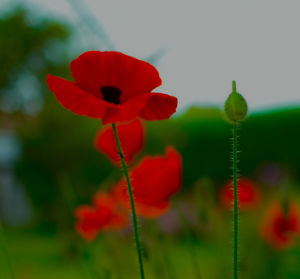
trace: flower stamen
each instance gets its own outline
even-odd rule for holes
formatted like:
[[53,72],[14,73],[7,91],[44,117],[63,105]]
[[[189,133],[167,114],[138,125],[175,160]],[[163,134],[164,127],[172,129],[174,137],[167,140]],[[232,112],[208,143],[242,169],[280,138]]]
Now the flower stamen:
[[101,92],[103,96],[103,100],[104,100],[110,103],[114,103],[116,105],[120,104],[120,97],[122,93],[122,92],[119,88],[112,86],[104,86],[102,87],[101,88]]

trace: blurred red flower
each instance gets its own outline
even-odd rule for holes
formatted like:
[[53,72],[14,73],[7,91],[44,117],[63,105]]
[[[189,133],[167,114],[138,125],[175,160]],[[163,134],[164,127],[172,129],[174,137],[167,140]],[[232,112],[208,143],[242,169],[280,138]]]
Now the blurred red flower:
[[276,249],[282,249],[288,247],[293,244],[296,236],[299,236],[300,232],[300,212],[298,207],[296,203],[290,202],[287,206],[287,210],[284,210],[283,205],[278,201],[273,202],[268,210],[261,227],[261,235],[270,245]]
[[[130,173],[132,184],[132,188],[134,196],[136,211],[138,215],[148,218],[154,218],[163,214],[168,210],[170,205],[169,198],[181,188],[182,180],[182,162],[180,154],[171,147],[166,149],[166,156],[155,156],[153,157],[147,156],[142,160],[138,166],[133,169]],[[114,192],[119,201],[129,210],[131,210],[127,187],[125,179],[124,178],[114,190]]]
[[76,225],[76,230],[82,237],[88,241],[92,241],[97,235],[100,231],[115,230],[120,229],[128,225],[128,217],[126,213],[119,207],[116,201],[113,196],[105,193],[99,193],[94,196],[93,205],[82,205],[75,209],[75,215],[78,219]]
[[[239,208],[243,210],[247,210],[254,209],[259,203],[261,199],[261,194],[257,185],[251,180],[247,178],[241,178],[238,182],[238,204]],[[221,202],[226,208],[231,209],[233,206],[234,199],[233,186],[232,181],[231,181],[225,185],[220,192],[220,198]]]
[[108,123],[130,121],[138,117],[148,120],[154,120],[167,119],[176,111],[177,103],[177,98],[161,93],[151,93],[152,90],[161,85],[161,80],[158,72],[152,65],[148,63],[118,52],[112,51],[89,51],[84,53],[70,63],[71,72],[75,82],[70,81],[51,75],[47,75],[47,82],[50,89],[55,95],[58,101],[66,108],[77,114],[95,118],[101,118],[104,125]]
[[[137,119],[130,123],[122,124],[117,125],[117,129],[125,159],[127,163],[131,162],[135,154],[140,151],[143,147],[144,143],[144,126],[140,120]],[[108,156],[109,159],[114,163],[120,165],[120,158],[118,150],[114,136],[113,130],[111,126],[107,126],[100,129],[95,139],[95,145],[96,149]]]

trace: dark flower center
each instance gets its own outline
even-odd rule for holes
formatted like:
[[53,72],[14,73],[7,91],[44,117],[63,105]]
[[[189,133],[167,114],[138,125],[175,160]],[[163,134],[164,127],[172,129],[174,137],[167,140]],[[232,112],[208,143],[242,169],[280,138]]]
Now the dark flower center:
[[101,92],[103,96],[103,100],[107,101],[108,102],[116,104],[116,105],[120,104],[120,97],[122,93],[120,89],[116,87],[112,86],[104,86],[102,87],[101,88]]

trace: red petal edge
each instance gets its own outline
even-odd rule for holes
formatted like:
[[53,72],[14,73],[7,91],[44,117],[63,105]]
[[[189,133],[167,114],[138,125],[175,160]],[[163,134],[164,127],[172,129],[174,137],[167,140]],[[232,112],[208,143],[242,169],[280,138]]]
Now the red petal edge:
[[108,85],[117,87],[121,89],[123,93],[120,101],[125,102],[138,95],[150,92],[155,88],[161,85],[161,80],[158,72],[156,68],[150,64],[146,62],[127,55],[120,52],[110,51],[87,51],[79,56],[78,58],[72,61],[70,66],[72,74],[76,82],[80,87],[87,91],[97,95],[101,86],[106,86]]
[[51,75],[47,75],[47,83],[49,87],[50,91],[54,93],[58,101],[66,108],[79,115],[82,115],[94,118],[102,118],[105,113],[106,107],[110,105],[107,103],[82,90],[73,83],[67,80]]
[[176,112],[176,107],[177,109],[178,102],[177,98],[166,94],[160,93],[150,93],[151,95],[146,104],[144,108],[142,109],[140,113],[140,117],[146,120],[161,120],[170,118],[170,116]]

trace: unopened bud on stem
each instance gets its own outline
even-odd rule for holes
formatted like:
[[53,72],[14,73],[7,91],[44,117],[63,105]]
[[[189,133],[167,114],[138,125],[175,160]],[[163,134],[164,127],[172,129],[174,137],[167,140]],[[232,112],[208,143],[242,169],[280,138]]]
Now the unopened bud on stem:
[[225,112],[227,116],[231,121],[236,122],[244,119],[247,113],[247,103],[243,96],[241,94],[237,92],[236,87],[236,82],[232,80],[232,92],[227,99],[225,103]]

